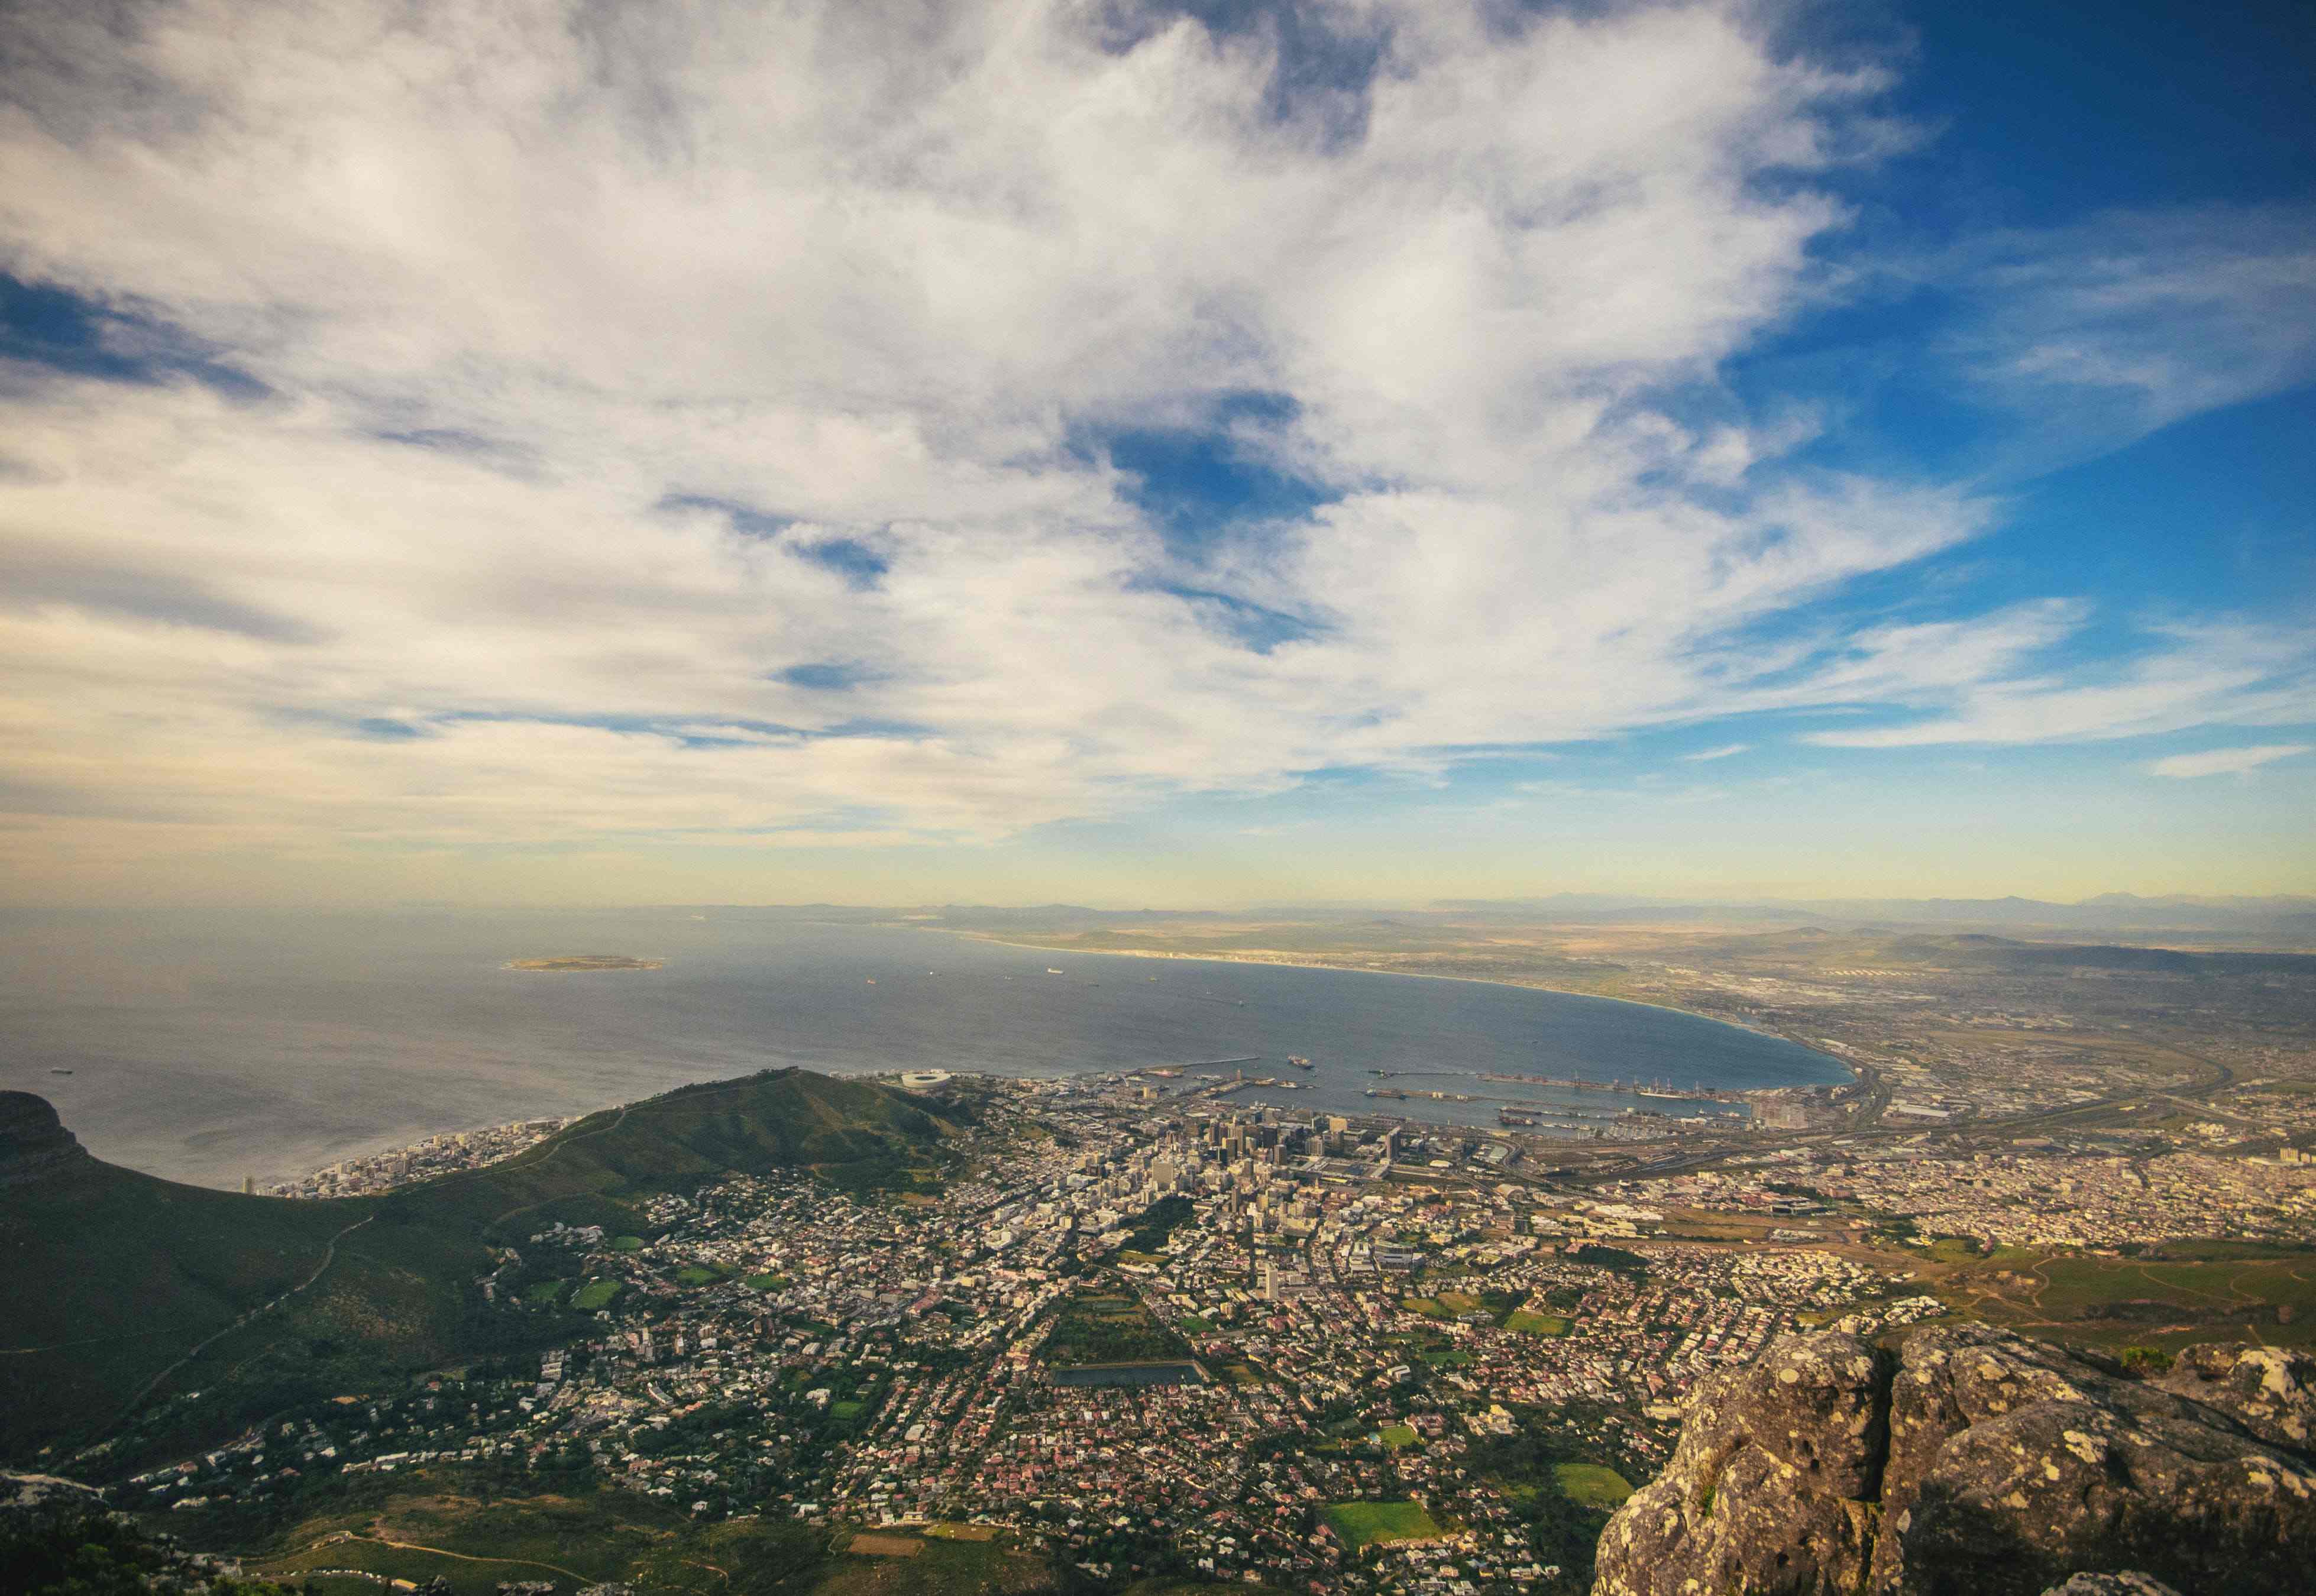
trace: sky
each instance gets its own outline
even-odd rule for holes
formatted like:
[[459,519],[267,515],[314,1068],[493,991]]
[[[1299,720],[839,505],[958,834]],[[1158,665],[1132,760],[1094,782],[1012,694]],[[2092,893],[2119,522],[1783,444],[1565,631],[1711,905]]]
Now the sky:
[[1198,905],[1611,892],[1707,897],[2316,892],[2316,35],[2294,4],[1408,4],[843,3],[22,0],[0,12],[0,900],[29,904],[952,902]]

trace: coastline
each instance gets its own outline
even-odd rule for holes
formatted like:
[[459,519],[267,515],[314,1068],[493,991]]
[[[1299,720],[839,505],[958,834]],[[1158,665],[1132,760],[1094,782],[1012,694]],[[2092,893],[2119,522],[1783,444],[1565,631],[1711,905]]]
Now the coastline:
[[[98,1158],[218,1191],[295,1182],[334,1165],[402,1150],[436,1136],[483,1130],[517,1120],[584,1114],[665,1090],[788,1063],[837,1075],[868,1074],[928,1062],[956,1067],[955,1049],[918,1040],[919,1030],[878,1016],[877,988],[857,984],[879,961],[976,964],[892,940],[896,930],[940,931],[1055,964],[1066,952],[1365,975],[1398,975],[1537,993],[1545,1005],[1475,1004],[1519,1036],[1526,1015],[1554,1030],[1553,999],[1597,998],[1682,1016],[1801,1048],[1760,1050],[1762,1085],[1846,1082],[1858,1074],[1850,1062],[1799,1039],[1673,1004],[1552,985],[1514,964],[1488,971],[1371,968],[1349,961],[1375,954],[1233,957],[1233,950],[1043,947],[1016,931],[886,921],[873,926],[771,932],[738,940],[736,953],[705,937],[698,966],[712,976],[726,967],[851,976],[806,987],[839,1039],[824,1046],[776,1000],[740,1009],[769,1017],[761,1026],[714,1022],[697,1030],[664,986],[566,972],[507,970],[505,935],[441,948],[429,932],[396,934],[392,943],[420,978],[464,998],[459,1014],[408,1029],[398,982],[384,1003],[314,1001],[306,1007],[345,1030],[344,1056],[326,1072],[258,1023],[279,996],[273,985],[246,980],[228,993],[220,1028],[161,1010],[157,1034],[94,1066],[54,1042],[31,1048],[0,1079],[53,1101]],[[1195,975],[1160,980],[1198,991],[1223,985],[1290,993],[1322,1028],[1348,1003],[1392,1025],[1395,1015],[1462,1012],[1469,999],[1303,984]],[[1064,1078],[1094,1068],[1071,1038],[1082,1024],[1095,1039],[1110,1037],[1109,1020],[1070,1018],[1078,1004],[1040,1001],[1038,1044],[1025,1053],[993,1048],[966,1066],[1014,1077]],[[1662,1035],[1664,1028],[1564,1005],[1567,1024],[1607,1039],[1603,1048],[1570,1055],[1579,1074],[1634,1073],[1614,1039],[1635,1028]],[[1216,1042],[1212,1055],[1185,1049],[1175,1062],[1258,1048],[1220,1046],[1238,1030],[1216,1011],[1143,1008],[1170,1039]],[[1661,1056],[1677,1076],[1684,1056],[1741,1047],[1736,1039],[1674,1032]],[[1484,1105],[1395,1105],[1426,1122],[1491,1119]],[[1144,1064],[1175,1056],[1138,1047],[1129,1029],[1097,1054]],[[618,933],[582,926],[556,935],[568,945],[619,948]],[[1274,1054],[1314,1051],[1312,1036],[1286,1030],[1269,1035]],[[699,950],[684,945],[648,955],[673,968],[694,963]],[[1438,1036],[1418,1024],[1400,1038],[1412,1050],[1437,1049]],[[836,947],[806,961],[783,950],[833,937]],[[569,1018],[601,1014],[619,1022],[601,1034]],[[42,1065],[81,1063],[76,1077],[50,1078]],[[527,930],[512,950],[535,956],[539,933]],[[1293,1091],[1274,1101],[1307,1106],[1315,1094]],[[744,997],[765,987],[753,979],[731,988]],[[1116,985],[1076,966],[1080,979]],[[161,1092],[174,1111],[150,1111]],[[930,989],[912,1003],[945,1001]],[[338,962],[316,958],[325,976]]]
[[1785,1042],[1839,1065],[1854,1083],[1862,1078],[1849,1061],[1805,1039],[1753,1025],[1665,1003],[1533,983],[1433,972],[1379,969],[1282,958],[1275,959],[1156,950],[1064,948],[1053,945],[1018,941],[984,932],[923,925],[920,929],[1025,950],[1058,955],[1157,958],[1193,962],[1209,962],[1262,967],[1284,967],[1491,985],[1653,1009]]

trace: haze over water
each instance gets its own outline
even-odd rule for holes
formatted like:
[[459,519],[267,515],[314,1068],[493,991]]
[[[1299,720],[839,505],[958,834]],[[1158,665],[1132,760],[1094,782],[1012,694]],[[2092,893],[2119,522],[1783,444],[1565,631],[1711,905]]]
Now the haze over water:
[[[291,916],[13,914],[0,919],[0,1023],[12,1041],[0,1063],[0,1085],[45,1095],[97,1156],[173,1178],[220,1187],[277,1179],[446,1130],[593,1110],[682,1084],[792,1064],[838,1074],[936,1067],[1031,1076],[1259,1057],[1246,1072],[1308,1081],[1311,1090],[1245,1093],[1231,1101],[1493,1125],[1496,1103],[1369,1101],[1370,1070],[1534,1073],[1744,1088],[1843,1081],[1848,1073],[1831,1058],[1780,1039],[1648,1006],[1478,983],[1189,960],[1066,954],[985,943],[937,931],[803,921],[789,914],[721,909]],[[1439,1075],[1392,1083],[1608,1110],[1629,1100]],[[606,952],[666,959],[658,971],[557,974],[505,970],[508,959]],[[1317,1061],[1308,1075],[1286,1066],[1289,1052]]]

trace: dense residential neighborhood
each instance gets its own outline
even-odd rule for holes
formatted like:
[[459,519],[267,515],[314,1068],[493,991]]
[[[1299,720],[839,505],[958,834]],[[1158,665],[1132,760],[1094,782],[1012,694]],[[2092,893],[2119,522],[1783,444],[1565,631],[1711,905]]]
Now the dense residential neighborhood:
[[2062,1242],[2094,1247],[2155,1235],[2304,1234],[2316,1209],[2316,1166],[2179,1150],[2129,1159],[2051,1140],[1995,1151],[1925,1135],[1875,1146],[1770,1148],[1686,1173],[1572,1184],[1538,1174],[1545,1143],[1492,1134],[1238,1105],[1119,1076],[1031,1082],[962,1077],[921,1083],[968,1101],[977,1127],[955,1168],[930,1189],[842,1194],[802,1171],[731,1178],[646,1203],[642,1235],[554,1222],[505,1250],[480,1289],[499,1314],[592,1315],[578,1339],[529,1360],[441,1373],[419,1388],[288,1419],[133,1482],[145,1504],[192,1513],[304,1487],[310,1479],[462,1467],[579,1480],[669,1502],[702,1522],[766,1516],[857,1532],[951,1525],[1064,1561],[1098,1581],[1164,1571],[1323,1591],[1463,1596],[1480,1591],[1581,1588],[1602,1511],[1664,1462],[1686,1400],[1714,1370],[1754,1360],[1780,1333],[1826,1324],[1871,1334],[1951,1311],[1905,1262],[1941,1247]]

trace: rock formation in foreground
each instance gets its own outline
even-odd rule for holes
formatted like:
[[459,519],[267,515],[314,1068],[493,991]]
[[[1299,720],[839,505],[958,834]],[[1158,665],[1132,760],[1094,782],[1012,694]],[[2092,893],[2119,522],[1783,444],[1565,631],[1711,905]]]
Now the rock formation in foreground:
[[31,1182],[70,1167],[90,1158],[46,1099],[31,1092],[0,1091],[0,1188]]
[[2074,1592],[2178,1589],[2194,1596],[2248,1596],[2303,1588],[2316,1552],[2316,1459],[2304,1449],[2312,1405],[2307,1361],[2261,1349],[2191,1348],[2162,1385],[2139,1383],[2116,1369],[2007,1333],[1974,1325],[1919,1331],[1894,1355],[1840,1333],[1783,1337],[1759,1365],[1719,1376],[1698,1395],[1667,1470],[1616,1512],[1599,1542],[1596,1596],[2035,1596],[2080,1575],[2133,1575],[2138,1583],[2085,1579]]
[[2309,1453],[2316,1445],[2316,1359],[2287,1350],[2237,1344],[2206,1343],[2184,1350],[2169,1370],[2153,1382],[2161,1388],[2226,1412],[2259,1439],[2285,1450]]

